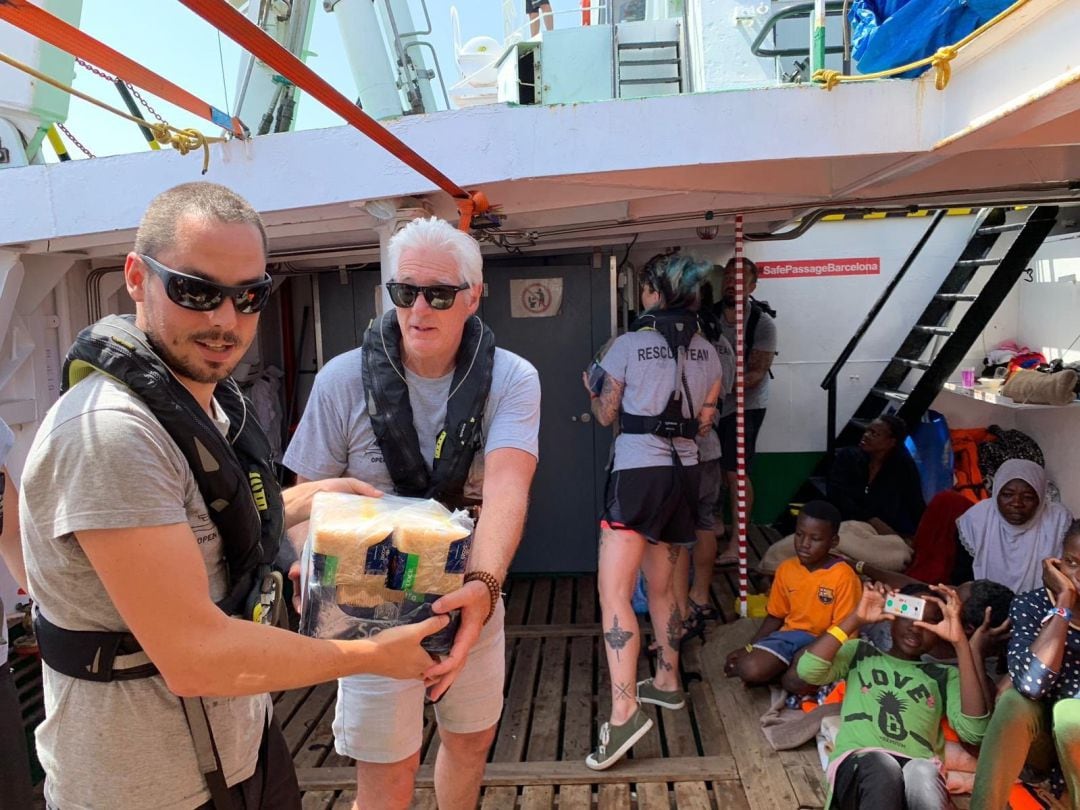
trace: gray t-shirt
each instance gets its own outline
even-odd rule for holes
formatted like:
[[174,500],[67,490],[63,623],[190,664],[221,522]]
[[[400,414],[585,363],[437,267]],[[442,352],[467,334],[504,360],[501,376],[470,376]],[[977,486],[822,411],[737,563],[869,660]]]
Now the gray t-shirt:
[[[735,362],[734,353],[727,339],[721,335],[712,344],[717,353],[721,368],[721,399],[725,398],[734,389]],[[700,461],[705,462],[717,460],[723,455],[719,436],[715,429],[711,429],[703,436],[698,436],[697,441]],[[720,412],[718,408],[714,415],[714,428],[719,418]]]
[[[93,529],[112,529],[188,523],[195,537],[208,573],[211,599],[222,599],[228,586],[221,542],[184,456],[146,406],[125,387],[97,373],[68,391],[46,414],[27,459],[21,488],[22,539],[31,596],[46,619],[70,630],[128,631],[73,533]],[[46,718],[37,731],[37,750],[47,773],[46,798],[50,805],[69,810],[112,808],[163,808],[189,810],[209,800],[181,705],[160,676],[101,684],[66,676],[43,667]],[[204,700],[228,784],[234,784],[253,775],[269,701],[268,695]],[[169,610],[168,594],[162,594],[161,610]]]
[[[620,335],[612,344],[600,362],[605,372],[624,384],[621,408],[628,413],[656,417],[663,412],[676,385],[677,363],[664,337],[657,331],[641,330]],[[682,399],[684,417],[691,418],[699,415],[709,390],[721,377],[721,368],[716,349],[698,333],[692,339],[689,347],[685,375],[692,405],[692,413],[684,393]],[[648,467],[672,466],[671,441],[651,434],[634,434],[620,433],[615,442],[614,470]],[[674,442],[683,465],[695,465],[698,461],[697,443],[691,439],[675,438]]]
[[[392,493],[393,483],[371,426],[362,378],[362,348],[358,348],[332,358],[318,374],[300,424],[284,456],[284,465],[308,479],[350,476]],[[536,369],[521,357],[497,347],[494,358],[492,382],[482,421],[484,454],[476,453],[465,489],[466,497],[481,498],[485,454],[501,448],[517,448],[538,457],[540,405],[540,384]],[[444,426],[453,373],[437,378],[425,378],[404,370],[420,449],[430,469],[437,436]]]
[[[778,352],[776,321],[763,311],[757,322],[753,342],[753,351]],[[751,410],[767,408],[770,377],[767,373],[761,383],[753,389],[747,388],[745,394],[745,410]],[[736,342],[735,324],[729,322],[722,313],[719,318],[723,335],[733,348]],[[734,391],[724,398],[721,416],[726,416],[736,411],[736,397]],[[751,309],[748,303],[744,311],[748,323]]]

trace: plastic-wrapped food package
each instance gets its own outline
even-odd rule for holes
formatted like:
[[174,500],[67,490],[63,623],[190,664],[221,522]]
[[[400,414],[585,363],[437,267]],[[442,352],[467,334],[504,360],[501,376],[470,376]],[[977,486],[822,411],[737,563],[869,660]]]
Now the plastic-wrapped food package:
[[[353,639],[368,637],[388,627],[421,621],[432,615],[431,603],[462,586],[472,540],[473,522],[466,512],[451,512],[436,501],[390,496],[379,498],[322,492],[315,495],[302,563],[302,586],[301,633],[320,638]],[[424,648],[435,654],[449,653],[459,622],[458,611],[452,612],[448,627],[424,640]]]

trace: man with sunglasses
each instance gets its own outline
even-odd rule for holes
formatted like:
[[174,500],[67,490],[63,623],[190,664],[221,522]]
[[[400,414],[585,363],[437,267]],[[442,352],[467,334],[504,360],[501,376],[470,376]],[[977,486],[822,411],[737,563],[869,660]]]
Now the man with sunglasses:
[[[81,333],[64,364],[66,392],[44,418],[24,468],[21,510],[25,564],[43,658],[46,718],[36,733],[49,807],[299,809],[300,795],[288,747],[273,716],[269,694],[360,672],[415,679],[434,664],[419,645],[422,637],[447,625],[444,617],[383,633],[373,640],[341,642],[308,638],[250,620],[263,606],[258,578],[248,605],[239,572],[249,567],[236,549],[272,555],[285,527],[307,520],[313,493],[321,489],[371,494],[371,488],[355,480],[335,479],[280,491],[271,474],[262,476],[258,491],[247,482],[256,469],[269,470],[269,460],[246,448],[269,447],[229,376],[255,338],[259,312],[268,301],[271,281],[266,273],[266,236],[260,218],[247,202],[220,185],[193,182],[165,191],[150,203],[124,265],[124,281],[136,307],[134,320],[110,316]],[[221,492],[214,475],[239,469],[239,488]],[[239,586],[244,619],[226,610]]]
[[[435,767],[436,799],[441,810],[475,809],[487,755],[502,708],[505,654],[501,587],[522,534],[530,486],[537,462],[540,395],[538,374],[526,360],[494,346],[494,337],[476,316],[483,290],[482,259],[477,241],[445,222],[433,218],[415,220],[394,235],[389,244],[389,295],[396,308],[372,323],[362,346],[331,359],[317,375],[310,399],[284,461],[303,480],[349,475],[388,492],[434,497],[454,507],[482,501],[464,587],[436,601],[436,611],[461,610],[461,623],[450,655],[427,674],[440,680],[427,690],[439,722],[440,744]],[[358,795],[365,810],[397,810],[410,806],[423,730],[424,682],[360,676],[340,680],[334,727],[337,752],[357,760]]]

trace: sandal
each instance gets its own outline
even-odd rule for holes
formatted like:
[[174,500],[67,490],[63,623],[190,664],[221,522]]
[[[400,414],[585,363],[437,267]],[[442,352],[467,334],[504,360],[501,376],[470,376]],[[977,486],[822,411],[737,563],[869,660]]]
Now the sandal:
[[714,563],[714,567],[729,567],[738,565],[739,560],[736,552],[731,552],[729,551],[717,556]]
[[690,620],[698,620],[699,616],[701,621],[717,621],[721,618],[718,610],[712,605],[707,602],[703,604],[695,602],[692,598],[688,598],[688,603],[690,611]]

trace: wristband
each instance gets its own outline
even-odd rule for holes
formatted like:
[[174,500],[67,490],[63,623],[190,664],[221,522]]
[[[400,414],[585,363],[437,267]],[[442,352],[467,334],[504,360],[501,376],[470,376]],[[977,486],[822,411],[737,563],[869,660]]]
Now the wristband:
[[478,571],[467,572],[464,578],[464,582],[479,581],[483,583],[488,589],[490,598],[490,604],[489,611],[483,623],[485,625],[490,621],[495,611],[502,594],[500,585],[495,576],[485,571]]
[[836,625],[834,625],[827,630],[826,632],[838,641],[842,645],[848,641],[850,637],[843,629]]
[[860,560],[856,562],[855,566],[855,570],[858,575],[862,575],[864,571],[865,561]]
[[1051,620],[1055,616],[1060,616],[1067,624],[1071,622],[1072,616],[1072,612],[1070,609],[1061,607],[1055,607],[1048,611],[1040,624],[1045,624]]

